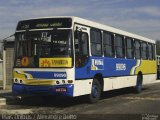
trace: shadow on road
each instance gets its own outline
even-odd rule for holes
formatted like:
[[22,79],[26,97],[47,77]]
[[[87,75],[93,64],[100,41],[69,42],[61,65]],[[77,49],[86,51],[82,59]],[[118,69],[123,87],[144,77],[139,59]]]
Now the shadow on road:
[[[139,94],[137,93],[136,93],[134,88],[132,87],[128,87],[130,88],[126,88],[114,90],[111,91],[103,92],[102,97],[102,99],[113,98],[114,97],[124,95],[122,96],[129,94]],[[142,88],[142,93],[147,90],[150,88]]]
[[[41,107],[45,106],[46,107],[54,107],[52,106],[56,107],[63,108],[76,105],[85,104],[90,103],[87,100],[87,96],[75,97],[76,98],[57,96],[24,96],[26,97],[22,97],[21,99],[16,97],[15,99],[10,101],[9,99],[7,103],[7,104],[12,105],[30,106]],[[118,96],[131,95],[133,94],[134,96],[134,92],[133,88],[125,88],[123,89],[115,90],[111,91],[103,92],[101,99],[104,100],[104,99],[108,99],[113,98]],[[149,88],[143,88],[142,92],[143,92]]]

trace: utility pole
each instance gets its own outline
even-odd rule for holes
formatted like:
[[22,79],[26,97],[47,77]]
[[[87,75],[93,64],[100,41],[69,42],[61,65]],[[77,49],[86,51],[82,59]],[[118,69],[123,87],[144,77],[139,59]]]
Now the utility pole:
[[3,88],[5,91],[6,87],[6,46],[5,48],[6,44],[6,41],[4,39],[3,48]]

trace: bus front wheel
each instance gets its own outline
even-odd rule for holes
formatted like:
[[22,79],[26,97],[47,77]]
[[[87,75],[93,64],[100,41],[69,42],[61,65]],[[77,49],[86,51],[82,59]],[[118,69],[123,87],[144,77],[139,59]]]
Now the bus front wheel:
[[91,94],[89,94],[88,98],[89,96],[89,101],[90,103],[94,103],[98,101],[100,99],[101,93],[101,85],[98,79],[96,78],[94,78],[93,81],[91,90]]

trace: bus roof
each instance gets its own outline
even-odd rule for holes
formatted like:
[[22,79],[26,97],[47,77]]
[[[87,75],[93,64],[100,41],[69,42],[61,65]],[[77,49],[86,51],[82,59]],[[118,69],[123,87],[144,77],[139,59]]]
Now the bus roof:
[[41,17],[37,18],[25,19],[28,20],[34,20],[39,19],[54,18],[70,18],[74,21],[73,22],[87,26],[93,27],[96,28],[110,32],[117,34],[123,35],[129,37],[136,39],[139,39],[145,41],[150,42],[155,44],[156,41],[152,39],[147,38],[136,34],[132,33],[122,30],[118,29],[114,27],[109,26],[104,24],[99,23],[89,20],[73,16],[52,16],[48,17]]

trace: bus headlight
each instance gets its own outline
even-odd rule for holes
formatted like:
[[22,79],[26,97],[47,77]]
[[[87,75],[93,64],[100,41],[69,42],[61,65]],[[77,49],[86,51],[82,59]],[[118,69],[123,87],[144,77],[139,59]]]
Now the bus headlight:
[[56,80],[56,84],[59,84],[61,82],[57,81]]
[[18,79],[15,79],[16,84],[18,81]]

